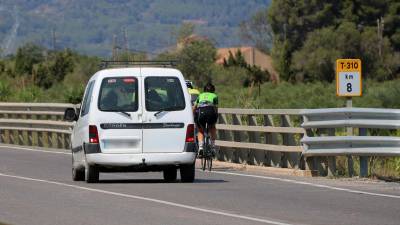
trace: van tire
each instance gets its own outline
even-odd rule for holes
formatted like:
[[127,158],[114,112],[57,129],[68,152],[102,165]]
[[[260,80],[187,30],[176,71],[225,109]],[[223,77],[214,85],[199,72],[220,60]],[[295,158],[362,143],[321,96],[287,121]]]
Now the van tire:
[[87,165],[85,168],[85,172],[86,182],[89,183],[95,183],[99,181],[99,171],[97,167],[95,166]]
[[183,165],[180,167],[181,181],[184,183],[192,183],[194,182],[195,174],[195,163],[187,165]]
[[73,167],[72,170],[72,177],[73,181],[84,181],[85,179],[85,170],[79,169],[77,169]]
[[172,182],[176,181],[177,177],[177,169],[175,168],[170,168],[163,170],[163,176],[165,181],[168,182]]
[[79,169],[75,168],[74,157],[74,153],[72,153],[72,177],[73,181],[84,181],[85,179],[85,170],[83,168]]

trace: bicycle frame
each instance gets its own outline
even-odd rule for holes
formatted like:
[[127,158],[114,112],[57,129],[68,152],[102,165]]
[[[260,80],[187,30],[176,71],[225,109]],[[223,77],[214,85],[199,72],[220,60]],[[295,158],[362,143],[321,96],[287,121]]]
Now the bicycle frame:
[[209,131],[207,122],[205,128],[205,130],[202,126],[204,138],[203,155],[201,159],[202,169],[205,170],[207,163],[208,170],[211,171],[212,166],[212,162],[213,156],[211,147]]

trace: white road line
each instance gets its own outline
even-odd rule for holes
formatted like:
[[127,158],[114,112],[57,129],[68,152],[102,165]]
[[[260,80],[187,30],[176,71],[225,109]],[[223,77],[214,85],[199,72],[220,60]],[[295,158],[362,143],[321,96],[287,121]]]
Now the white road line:
[[72,154],[68,152],[56,151],[46,150],[34,149],[22,147],[16,146],[0,146],[0,148],[9,149],[14,149],[28,151],[37,152],[41,152],[57,154],[71,155]]
[[274,180],[291,183],[305,185],[316,187],[323,188],[340,191],[343,191],[351,193],[362,194],[374,196],[385,197],[391,198],[400,199],[400,196],[398,195],[383,194],[379,193],[369,192],[363,191],[344,188],[341,188],[327,185],[317,184],[301,181],[292,180],[288,179],[275,177],[261,176],[256,175],[244,174],[229,172],[215,171],[211,171],[211,173],[214,173],[228,175],[239,176],[255,178],[262,179],[270,180]]
[[201,212],[229,217],[257,222],[268,224],[279,225],[293,225],[288,223],[280,222],[274,220],[264,219],[253,217],[246,216],[218,211],[206,209],[188,205],[167,201],[151,198],[134,195],[126,194],[98,189],[91,188],[74,185],[58,182],[33,178],[20,176],[11,175],[0,173],[0,176],[5,177],[28,181],[38,182],[43,183],[56,185],[60,186],[73,188],[87,191],[99,193],[131,199],[135,199],[140,200],[152,202],[175,207],[188,209]]
[[[379,193],[369,192],[357,190],[345,188],[342,188],[326,185],[317,184],[306,182],[294,180],[283,178],[273,177],[254,175],[229,172],[215,171],[211,171],[211,173],[215,173],[220,174],[236,176],[250,177],[253,178],[271,180],[275,180],[283,182],[298,184],[316,187],[329,189],[332,190],[348,192],[348,193],[363,194],[372,196],[385,197],[391,198],[400,199],[400,196],[398,195],[383,194]],[[21,150],[37,152],[43,152],[48,153],[61,154],[70,155],[71,153],[55,151],[51,151],[32,149],[15,146],[0,146],[0,148],[11,148]]]

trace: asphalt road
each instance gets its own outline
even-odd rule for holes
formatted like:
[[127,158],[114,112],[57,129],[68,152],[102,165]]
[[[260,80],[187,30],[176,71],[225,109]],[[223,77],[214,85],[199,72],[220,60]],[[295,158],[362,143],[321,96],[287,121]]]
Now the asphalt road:
[[108,224],[157,224],[168,225],[189,224],[193,225],[216,224],[335,224],[400,224],[400,184],[394,183],[373,182],[366,180],[334,180],[314,178],[285,177],[268,174],[255,174],[221,168],[214,172],[203,172],[197,169],[195,183],[163,183],[162,173],[152,173],[100,174],[101,183],[89,184],[71,181],[71,156],[67,153],[60,153],[5,147],[0,147],[0,223],[20,225],[71,224]]

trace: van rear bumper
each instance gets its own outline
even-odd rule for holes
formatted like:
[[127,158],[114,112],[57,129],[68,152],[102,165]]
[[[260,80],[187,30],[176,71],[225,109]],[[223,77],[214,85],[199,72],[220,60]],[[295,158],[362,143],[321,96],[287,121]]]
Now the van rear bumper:
[[180,153],[153,153],[131,154],[110,154],[104,153],[86,154],[86,161],[89,165],[112,166],[116,166],[120,167],[127,166],[173,166],[181,165],[190,164],[194,163],[196,156],[196,152],[184,152]]

